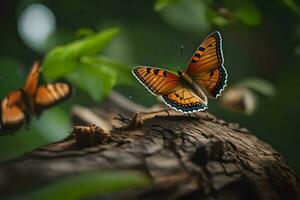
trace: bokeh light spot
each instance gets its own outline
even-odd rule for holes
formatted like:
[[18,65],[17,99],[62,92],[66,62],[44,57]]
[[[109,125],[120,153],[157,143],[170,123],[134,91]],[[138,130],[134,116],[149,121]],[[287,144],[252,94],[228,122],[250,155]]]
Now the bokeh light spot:
[[56,22],[54,14],[45,6],[41,4],[31,4],[24,10],[19,19],[18,26],[18,30],[21,37],[25,44],[35,51],[40,52],[44,52],[45,50],[47,41],[50,35],[54,33],[56,28]]

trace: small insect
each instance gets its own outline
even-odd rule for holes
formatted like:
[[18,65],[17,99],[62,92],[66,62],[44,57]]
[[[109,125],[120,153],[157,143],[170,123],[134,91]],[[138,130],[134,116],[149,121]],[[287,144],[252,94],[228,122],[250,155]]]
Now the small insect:
[[207,97],[213,98],[217,98],[225,87],[227,82],[227,72],[223,65],[224,62],[222,48],[222,40],[220,32],[215,31],[208,36],[201,44],[192,57],[185,72],[184,71],[179,70],[177,75],[169,71],[163,69],[145,66],[138,66],[133,69],[133,75],[154,95],[161,96],[162,100],[169,106],[174,109],[185,113],[189,113],[207,110],[208,101]]
[[39,78],[39,65],[36,61],[33,65],[30,72],[27,77],[24,87],[18,90],[14,91],[10,93],[1,101],[0,116],[0,131],[14,131],[20,128],[25,124],[29,124],[30,120],[35,115],[39,117],[43,110],[53,106],[61,102],[66,99],[71,95],[72,91],[72,87],[67,83],[57,82],[39,86],[38,84]]
[[94,125],[84,126],[74,126],[72,131],[72,135],[75,137],[76,143],[78,146],[83,147],[95,146],[101,144],[106,144],[111,138],[110,134],[106,133],[99,127],[93,124]]

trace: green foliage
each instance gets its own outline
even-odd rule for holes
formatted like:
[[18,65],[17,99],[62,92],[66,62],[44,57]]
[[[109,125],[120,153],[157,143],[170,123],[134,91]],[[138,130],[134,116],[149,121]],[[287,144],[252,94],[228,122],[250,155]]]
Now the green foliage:
[[130,188],[140,188],[149,184],[149,180],[142,174],[137,172],[129,171],[107,171],[105,172],[89,172],[83,173],[79,175],[67,178],[52,184],[47,185],[39,190],[28,196],[28,199],[39,200],[41,199],[46,200],[50,200],[54,199],[59,200],[70,200],[81,199],[85,197],[93,196],[98,195],[104,195]]
[[254,26],[260,24],[261,20],[261,14],[254,2],[250,1],[243,1],[239,4],[240,6],[234,12],[236,16],[239,20],[245,24],[250,26]]
[[[211,1],[197,1],[191,0],[187,1],[177,0],[157,0],[155,3],[155,10],[158,11],[166,12],[166,19],[172,23],[170,24],[176,24],[179,26],[183,26],[183,30],[184,29],[188,28],[197,30],[196,27],[201,28],[207,27],[207,23],[204,27],[202,22],[206,22],[206,17],[214,24],[219,26],[223,26],[228,25],[232,22],[236,20],[246,25],[253,26],[260,24],[261,20],[261,14],[256,5],[252,0],[243,0],[245,1],[232,0],[224,1],[223,7],[215,6],[215,2]],[[223,13],[225,9],[227,13]],[[208,14],[205,16],[206,12]]]
[[154,7],[155,11],[159,11],[166,7],[175,3],[177,3],[182,0],[156,0]]
[[36,128],[32,127],[30,129],[22,129],[18,131],[13,135],[9,134],[5,135],[4,136],[2,132],[0,143],[0,161],[3,161],[8,159],[12,159],[22,155],[23,153],[31,150],[41,145],[46,144],[50,141],[47,141],[40,133]]
[[221,27],[224,26],[229,25],[231,21],[225,17],[220,15],[216,12],[212,10],[208,10],[207,15],[208,19],[212,22],[211,23]]
[[92,29],[86,28],[80,28],[76,33],[76,37],[80,38],[83,37],[81,38],[91,36],[95,34],[95,33]]
[[48,141],[57,141],[62,139],[69,135],[71,128],[70,116],[68,112],[67,113],[63,107],[65,105],[59,105],[61,106],[54,107],[44,112],[42,116],[34,121],[30,126],[36,128],[39,133],[40,134]]
[[108,29],[103,31],[99,33],[71,43],[66,45],[59,46],[55,48],[47,54],[44,60],[43,65],[43,74],[47,80],[51,80],[59,78],[66,75],[76,69],[80,63],[81,57],[84,56],[94,56],[98,54],[114,37],[118,34],[119,30],[118,28]]
[[281,0],[282,4],[283,3],[295,13],[300,17],[300,6],[298,5],[297,4],[294,0]]
[[57,141],[63,139],[68,135],[71,128],[69,114],[60,107],[56,107],[50,109],[43,113],[39,119],[35,118],[30,123],[29,127],[23,128],[12,134],[1,136],[0,141],[0,160],[12,159],[23,154],[24,152],[29,151],[39,146],[47,144],[50,142]]
[[116,83],[116,72],[113,70],[105,66],[104,68],[102,64],[102,66],[90,61],[90,58],[86,57],[83,57],[80,63],[76,69],[71,73],[67,75],[67,79],[76,86],[86,92],[92,98],[96,101],[100,101],[103,97],[107,95],[108,93]]
[[199,32],[208,29],[210,25],[207,22],[206,17],[206,13],[207,9],[205,7],[205,3],[201,1],[195,0],[184,0],[186,1],[181,1],[177,3],[172,2],[169,2],[168,6],[166,5],[164,6],[165,8],[159,12],[162,17],[166,22],[174,27],[179,28],[182,30],[189,30],[189,32]]
[[18,88],[22,87],[22,79],[20,78],[21,76],[19,69],[20,63],[10,58],[6,57],[0,57],[0,84],[0,93],[1,97],[5,96],[6,95],[13,90],[20,89]]
[[105,71],[110,71],[113,73],[117,74],[117,79],[116,83],[118,84],[125,85],[130,85],[132,84],[134,79],[133,79],[131,70],[127,65],[123,64],[120,63],[106,57],[102,56],[97,56],[99,57],[83,57],[82,62],[99,66]]
[[93,100],[98,101],[102,100],[112,89],[116,83],[122,84],[131,82],[131,78],[130,69],[126,66],[104,57],[96,57],[119,32],[119,28],[111,28],[95,34],[89,29],[80,29],[79,33],[87,36],[85,38],[53,49],[46,57],[43,64],[43,72],[47,80],[51,80],[59,78],[63,76],[67,78],[71,83],[89,95]]

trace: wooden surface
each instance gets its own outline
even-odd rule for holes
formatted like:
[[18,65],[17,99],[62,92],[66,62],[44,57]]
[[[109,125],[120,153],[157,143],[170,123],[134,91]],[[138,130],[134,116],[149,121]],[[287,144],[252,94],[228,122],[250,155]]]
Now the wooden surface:
[[[111,96],[100,109],[88,109],[77,106],[74,110],[74,122],[82,124],[97,120],[101,121],[103,133],[111,135],[111,139],[104,143],[85,147],[79,147],[73,135],[62,141],[47,145],[25,155],[15,160],[1,163],[0,168],[0,194],[9,195],[17,191],[36,186],[40,186],[83,171],[96,170],[137,170],[146,174],[152,182],[151,186],[138,191],[130,191],[130,195],[143,199],[152,199],[156,198],[171,199],[176,198],[189,199],[193,198],[212,199],[300,199],[300,188],[299,179],[288,166],[280,154],[267,144],[257,139],[254,134],[236,124],[229,123],[218,119],[206,112],[190,115],[186,115],[170,110],[164,110],[155,112],[141,113],[131,118],[135,110],[135,104],[128,108],[114,104],[120,98]],[[116,195],[111,198],[120,198]]]

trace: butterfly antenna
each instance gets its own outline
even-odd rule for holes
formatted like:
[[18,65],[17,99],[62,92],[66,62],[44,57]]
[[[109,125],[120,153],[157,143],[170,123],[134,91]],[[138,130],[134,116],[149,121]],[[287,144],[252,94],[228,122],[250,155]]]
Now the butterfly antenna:
[[180,69],[183,70],[182,66],[183,62],[182,60],[183,60],[182,56],[183,58],[183,45],[181,45],[180,50]]

